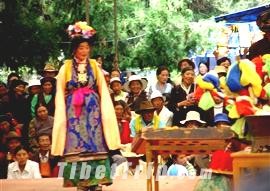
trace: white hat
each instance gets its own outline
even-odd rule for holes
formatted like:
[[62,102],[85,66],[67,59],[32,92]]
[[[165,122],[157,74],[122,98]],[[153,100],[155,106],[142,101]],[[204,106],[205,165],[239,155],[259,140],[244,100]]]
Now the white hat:
[[163,99],[165,102],[165,100],[160,91],[154,90],[156,91],[153,91],[150,97],[151,100],[159,97]]
[[189,121],[196,121],[200,123],[204,123],[203,124],[207,122],[201,120],[200,117],[200,116],[199,112],[195,111],[189,111],[186,115],[186,119],[179,122],[182,124],[184,124]]
[[40,80],[36,79],[32,79],[30,80],[29,81],[28,88],[32,86],[41,86]]
[[142,90],[145,90],[147,86],[147,82],[144,78],[143,80],[139,75],[131,75],[128,80],[123,86],[123,89],[127,91],[128,92],[130,92],[130,87],[129,89],[130,82],[135,81],[140,81],[142,85]]
[[121,81],[119,77],[114,77],[110,79],[110,85],[111,83],[116,81],[121,83]]

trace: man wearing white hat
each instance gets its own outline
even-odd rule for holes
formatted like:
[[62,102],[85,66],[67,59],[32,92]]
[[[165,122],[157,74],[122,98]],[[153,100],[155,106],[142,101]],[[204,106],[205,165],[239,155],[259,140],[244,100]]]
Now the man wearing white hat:
[[121,81],[119,77],[114,77],[110,79],[110,87],[113,92],[111,94],[112,101],[117,101],[121,100],[125,101],[126,97],[127,97],[127,93],[123,91],[122,90],[122,86]]
[[30,95],[34,95],[40,93],[41,89],[41,83],[39,79],[31,79],[30,81],[29,79],[29,84],[27,89],[29,94]]
[[131,75],[128,80],[123,86],[123,88],[127,93],[128,91],[128,95],[125,101],[129,106],[131,110],[131,111],[135,111],[138,109],[140,102],[147,99],[147,94],[145,90],[147,86],[147,82],[144,78],[143,80],[139,75]]
[[170,126],[172,125],[173,113],[163,104],[165,103],[164,98],[160,92],[161,91],[153,91],[153,92],[150,97],[151,101],[153,105],[156,109],[155,114],[156,114],[161,118],[159,119],[167,125],[165,126]]
[[206,123],[206,122],[200,119],[200,113],[196,111],[189,111],[186,115],[186,119],[179,122],[182,124],[186,126],[186,128],[198,128],[202,126],[202,125]]

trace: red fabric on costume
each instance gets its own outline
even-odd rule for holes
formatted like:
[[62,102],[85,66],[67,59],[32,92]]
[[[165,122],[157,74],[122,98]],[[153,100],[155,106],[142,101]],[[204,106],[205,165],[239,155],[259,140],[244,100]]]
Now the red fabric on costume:
[[121,122],[122,130],[120,134],[121,144],[127,144],[132,142],[132,138],[130,136],[131,131],[130,133],[129,122],[126,120],[121,120]]
[[263,65],[263,61],[261,56],[257,56],[259,57],[255,57],[255,58],[251,60],[255,65],[256,67],[256,71],[262,80],[263,80],[264,74],[262,70]]
[[250,92],[249,94],[248,88],[244,88],[237,93],[241,96],[250,96]]
[[252,105],[249,100],[242,99],[244,100],[238,100],[235,102],[236,106],[236,109],[239,115],[243,116],[252,115],[256,112],[255,111]]
[[232,161],[231,152],[220,150],[216,151],[215,151],[212,156],[211,161],[209,165],[209,167],[214,171],[212,172],[221,173],[232,173],[233,168],[232,165]]
[[199,101],[204,92],[204,89],[203,89],[198,86],[197,87],[194,93],[194,99],[197,101]]
[[266,99],[267,98],[267,94],[265,90],[266,89],[262,89],[261,93],[259,97],[259,98],[263,98]]

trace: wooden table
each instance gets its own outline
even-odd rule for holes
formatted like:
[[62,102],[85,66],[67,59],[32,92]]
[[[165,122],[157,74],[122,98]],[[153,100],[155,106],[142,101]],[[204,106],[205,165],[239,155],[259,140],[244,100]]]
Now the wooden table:
[[241,175],[242,177],[241,169],[246,168],[252,169],[259,168],[266,168],[266,167],[270,168],[270,153],[250,153],[242,151],[234,153],[231,154],[231,155],[233,159],[233,175],[234,189],[235,191],[239,191],[241,188]]
[[63,187],[63,178],[42,178],[40,179],[16,179],[18,180],[12,179],[1,179],[0,182],[0,191],[77,191],[77,187],[71,187],[67,188]]
[[270,121],[270,115],[251,115],[245,117],[248,127],[248,131],[251,133],[252,137],[252,152],[254,152],[256,153],[261,150],[261,147],[263,147],[266,145],[270,145],[270,129],[269,131],[270,125],[269,127]]
[[154,190],[157,191],[159,190],[159,183],[157,178],[158,172],[158,155],[167,154],[209,154],[217,150],[224,150],[227,144],[225,140],[231,138],[234,134],[228,129],[219,130],[215,128],[188,129],[179,128],[168,128],[164,129],[157,129],[159,130],[148,129],[136,137],[132,145],[132,151],[141,154],[146,154],[147,171],[153,160],[154,173],[152,175],[152,170],[147,176],[147,191],[152,191],[153,175],[155,179],[154,182]]

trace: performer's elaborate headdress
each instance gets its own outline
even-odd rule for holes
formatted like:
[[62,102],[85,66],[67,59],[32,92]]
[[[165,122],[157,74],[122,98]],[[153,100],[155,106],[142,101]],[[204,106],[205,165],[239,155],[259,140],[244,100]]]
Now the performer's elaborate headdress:
[[86,22],[81,21],[77,22],[73,25],[69,25],[67,32],[71,40],[73,50],[76,49],[79,44],[83,42],[87,42],[91,45],[93,44],[95,35],[96,34],[96,30],[87,24],[87,22]]

